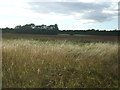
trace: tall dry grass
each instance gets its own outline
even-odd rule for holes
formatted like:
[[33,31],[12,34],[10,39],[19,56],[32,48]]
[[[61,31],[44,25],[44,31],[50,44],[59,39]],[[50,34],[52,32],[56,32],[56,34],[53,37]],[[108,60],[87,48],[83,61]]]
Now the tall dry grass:
[[91,88],[89,87],[96,88],[94,87],[100,88],[104,87],[105,88],[117,88],[118,86],[118,44],[116,43],[75,43],[63,41],[56,41],[58,42],[52,41],[44,41],[24,40],[21,39],[17,40],[3,40],[2,47],[2,52],[3,56],[2,59],[3,65],[2,63],[3,71],[3,88],[11,88],[9,87],[16,88],[44,88],[42,87],[48,88],[46,87],[53,88]]

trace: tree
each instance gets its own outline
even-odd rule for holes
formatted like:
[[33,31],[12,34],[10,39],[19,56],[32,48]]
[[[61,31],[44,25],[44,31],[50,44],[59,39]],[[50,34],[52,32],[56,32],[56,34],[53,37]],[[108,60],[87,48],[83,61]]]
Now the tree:
[[55,30],[59,30],[58,26],[59,25],[55,24]]
[[15,29],[19,29],[23,26],[19,25],[15,27]]

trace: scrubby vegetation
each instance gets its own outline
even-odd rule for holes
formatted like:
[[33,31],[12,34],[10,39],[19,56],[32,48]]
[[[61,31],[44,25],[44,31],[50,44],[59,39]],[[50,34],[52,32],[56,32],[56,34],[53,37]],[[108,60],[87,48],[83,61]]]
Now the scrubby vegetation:
[[5,33],[16,33],[21,34],[19,33],[24,34],[36,34],[47,35],[51,35],[64,34],[68,34],[72,36],[77,34],[78,35],[92,35],[107,36],[105,35],[110,36],[119,36],[119,34],[120,30],[114,29],[116,30],[102,30],[96,29],[98,30],[93,29],[83,30],[59,30],[58,26],[57,24],[53,25],[49,25],[49,26],[43,24],[41,25],[36,25],[32,23],[30,24],[26,24],[22,26],[23,25],[19,25],[14,28],[10,28],[6,27],[7,28],[1,28],[2,32]]
[[61,40],[52,41],[48,40],[41,41],[43,40],[21,39],[7,39],[3,38],[2,47],[2,52],[3,58],[2,56],[3,78],[3,88],[34,88],[43,88],[41,87],[50,88],[102,88],[117,88],[118,86],[118,43],[116,42],[103,42],[105,43],[98,42],[100,43],[93,42],[89,43],[77,42]]

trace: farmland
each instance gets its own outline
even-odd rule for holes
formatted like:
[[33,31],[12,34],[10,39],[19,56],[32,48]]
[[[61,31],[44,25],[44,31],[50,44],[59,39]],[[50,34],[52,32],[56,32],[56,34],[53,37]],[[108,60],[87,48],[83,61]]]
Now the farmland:
[[120,37],[114,36],[92,36],[88,35],[84,36],[80,36],[60,35],[43,35],[23,34],[11,34],[6,33],[2,35],[3,39],[2,40],[2,56],[3,84],[2,82],[3,88],[117,88],[118,86],[118,51],[119,45],[118,38]]

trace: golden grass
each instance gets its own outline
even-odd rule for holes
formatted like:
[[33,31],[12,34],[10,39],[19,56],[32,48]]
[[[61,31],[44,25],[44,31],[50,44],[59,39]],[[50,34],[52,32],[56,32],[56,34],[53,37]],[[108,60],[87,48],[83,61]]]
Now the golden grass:
[[2,63],[3,69],[3,88],[33,88],[43,88],[41,87],[50,88],[91,88],[89,87],[96,88],[94,87],[101,88],[117,88],[118,86],[118,44],[116,43],[75,43],[63,41],[42,41],[26,40],[22,39],[10,40],[4,40],[3,38],[2,48],[2,52],[3,56],[2,59],[3,65]]

